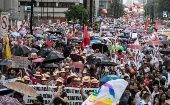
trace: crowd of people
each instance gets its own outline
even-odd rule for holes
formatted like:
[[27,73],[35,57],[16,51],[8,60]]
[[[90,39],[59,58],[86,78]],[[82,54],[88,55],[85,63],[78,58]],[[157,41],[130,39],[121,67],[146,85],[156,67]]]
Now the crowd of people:
[[[50,105],[66,105],[68,100],[67,95],[68,94],[64,91],[64,87],[73,87],[81,89],[81,94],[84,101],[90,94],[91,92],[83,93],[83,88],[99,88],[101,85],[100,78],[107,75],[116,75],[123,79],[125,79],[129,84],[125,91],[120,100],[119,105],[169,105],[168,101],[170,98],[170,66],[169,64],[170,60],[169,45],[168,40],[161,41],[159,38],[159,34],[155,28],[151,33],[146,27],[145,21],[141,22],[138,17],[129,17],[125,16],[120,18],[118,22],[113,25],[111,22],[112,19],[103,19],[101,24],[114,29],[114,32],[102,33],[102,36],[96,36],[93,34],[89,35],[90,39],[88,39],[92,42],[92,38],[98,41],[82,46],[83,41],[79,38],[75,37],[75,33],[78,35],[79,32],[83,30],[78,26],[74,29],[78,29],[73,33],[71,33],[70,25],[65,22],[57,24],[49,25],[42,25],[38,28],[34,28],[34,36],[27,34],[26,26],[23,25],[19,31],[17,35],[13,33],[17,30],[16,27],[11,27],[9,36],[9,42],[11,49],[13,55],[17,56],[28,57],[30,63],[27,68],[18,69],[10,68],[10,66],[6,66],[5,70],[0,74],[1,80],[12,79],[16,78],[16,82],[21,82],[30,85],[37,85],[58,86],[58,91],[54,93],[55,98],[51,101]],[[49,52],[58,52],[63,53],[64,59],[57,61],[50,61],[51,67],[42,67],[49,63],[47,59]],[[33,53],[29,53],[17,52],[17,48],[23,48],[24,45],[30,48],[34,48],[39,51]],[[43,105],[43,97],[38,96],[35,105]],[[86,26],[84,26],[83,34],[87,34]],[[43,54],[37,52],[43,51],[47,53]],[[55,29],[60,29],[60,34],[58,30],[55,33]],[[99,45],[98,47],[94,47],[94,45]],[[145,30],[141,32],[137,30]]]

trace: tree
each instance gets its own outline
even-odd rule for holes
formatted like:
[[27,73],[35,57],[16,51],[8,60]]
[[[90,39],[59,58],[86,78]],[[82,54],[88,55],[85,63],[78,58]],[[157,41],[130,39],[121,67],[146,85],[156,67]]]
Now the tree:
[[87,25],[89,25],[89,18],[88,11],[82,6],[84,5],[79,4],[81,5],[75,5],[70,7],[65,13],[65,17],[66,17],[68,21],[72,21],[75,22],[79,20],[80,24],[85,23]]
[[112,1],[110,9],[110,13],[114,18],[118,18],[122,16],[123,15],[123,11],[125,6],[122,4],[122,0],[113,0],[113,3]]

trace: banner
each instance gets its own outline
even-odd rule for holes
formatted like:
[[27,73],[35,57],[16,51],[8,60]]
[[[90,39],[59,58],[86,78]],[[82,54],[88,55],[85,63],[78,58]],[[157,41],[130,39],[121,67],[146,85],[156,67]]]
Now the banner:
[[[31,86],[35,89],[36,89],[38,94],[39,94],[43,97],[44,101],[44,104],[47,105],[51,102],[50,101],[54,98],[54,93],[57,87],[55,86],[48,86],[48,87],[45,85],[29,85]],[[83,101],[81,96],[80,94],[80,90],[79,88],[69,87],[65,87],[65,91],[67,94],[68,100],[68,104],[66,105],[82,105]],[[25,103],[25,104],[29,105],[33,103],[34,103],[35,99],[34,97],[27,96],[25,95],[23,99],[24,99]],[[84,89],[84,93],[86,93],[88,91],[92,92],[97,89],[93,88],[84,88],[83,91]]]
[[0,26],[0,30],[2,33],[3,34],[8,32],[9,21],[9,17],[7,12],[2,12],[1,15],[0,24],[1,22]]
[[30,60],[29,62],[28,57],[14,56],[12,58],[12,68],[28,68],[28,65],[30,65]]

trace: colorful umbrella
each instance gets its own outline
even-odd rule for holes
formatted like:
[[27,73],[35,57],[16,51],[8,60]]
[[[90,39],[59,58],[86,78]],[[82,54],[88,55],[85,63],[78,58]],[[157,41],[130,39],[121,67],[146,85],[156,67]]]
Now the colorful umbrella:
[[13,37],[19,37],[20,35],[20,33],[16,32],[12,32]]
[[109,49],[113,51],[117,51],[121,50],[124,51],[124,50],[123,46],[119,45],[113,45],[109,46]]
[[107,75],[103,77],[100,79],[101,84],[102,83],[105,83],[111,80],[120,79],[118,76],[114,75]]

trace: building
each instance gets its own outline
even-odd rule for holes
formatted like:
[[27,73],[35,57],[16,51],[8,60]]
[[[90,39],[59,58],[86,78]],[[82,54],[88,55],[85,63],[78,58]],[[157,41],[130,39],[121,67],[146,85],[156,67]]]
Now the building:
[[[81,1],[83,0],[34,0],[36,1],[34,5],[34,17],[37,17],[43,19],[43,18],[50,19],[58,17],[60,18],[65,17],[65,16],[64,12],[67,11],[70,6],[74,5],[78,5],[83,2]],[[27,20],[27,16],[29,19],[30,11],[31,11],[30,2],[32,0],[19,0],[18,3],[19,4],[18,7],[22,18],[26,18]]]
[[18,11],[18,0],[0,0],[0,9],[4,12],[10,12],[11,10],[14,11]]

